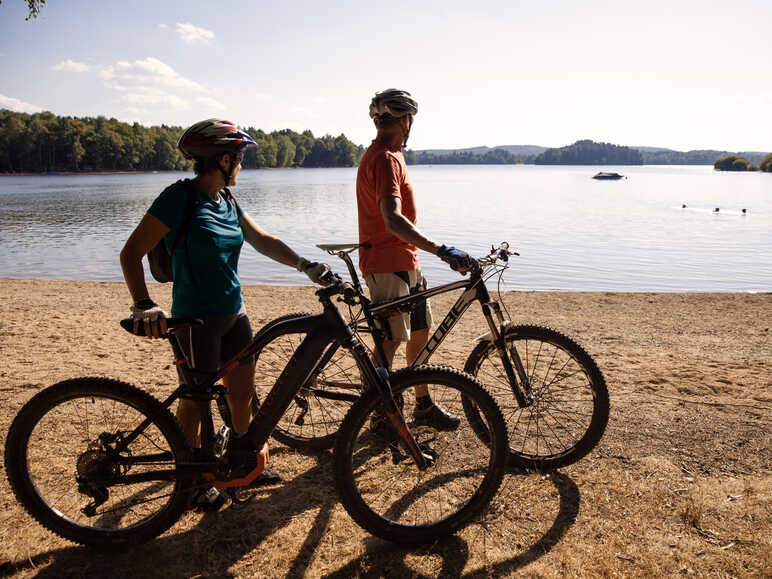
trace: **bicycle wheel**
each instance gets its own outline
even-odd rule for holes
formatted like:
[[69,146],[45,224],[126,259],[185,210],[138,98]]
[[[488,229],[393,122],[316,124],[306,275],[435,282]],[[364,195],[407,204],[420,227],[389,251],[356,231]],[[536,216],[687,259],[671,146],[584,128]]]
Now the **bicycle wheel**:
[[[529,380],[533,402],[525,408],[521,408],[514,397],[497,349],[490,341],[480,342],[470,355],[464,369],[483,383],[493,395],[504,413],[509,435],[511,465],[542,471],[546,471],[571,464],[581,459],[595,447],[603,435],[609,416],[609,396],[603,375],[593,360],[579,344],[555,330],[535,325],[508,326],[504,334],[508,349],[517,351]],[[477,412],[473,405],[465,404],[465,411],[472,416]]]
[[[358,366],[349,351],[333,342],[326,350],[317,369],[298,393],[272,433],[273,438],[293,448],[301,450],[324,450],[332,447],[341,423],[352,404],[358,399],[362,389],[362,382]],[[253,415],[258,411],[260,402],[265,400],[292,355],[305,337],[303,333],[281,335],[260,349],[257,360],[255,386],[256,390],[252,405]],[[283,316],[268,324],[311,314],[296,313]]]
[[[177,521],[187,506],[190,484],[184,480],[169,481],[155,480],[122,484],[122,477],[162,469],[172,469],[181,461],[191,460],[190,447],[176,419],[152,396],[128,384],[104,378],[79,378],[59,383],[40,392],[23,407],[12,423],[5,445],[5,466],[10,484],[17,498],[29,514],[54,533],[72,541],[99,548],[113,548],[149,540],[166,530]],[[123,452],[113,452],[116,446],[146,419],[149,424]]]
[[[369,388],[346,416],[336,442],[334,464],[336,487],[343,506],[358,524],[376,536],[401,544],[425,543],[453,533],[483,511],[491,501],[501,483],[507,456],[506,428],[501,412],[493,398],[477,381],[457,370],[435,366],[418,366],[391,374],[391,385],[395,396],[404,393],[409,400],[413,399],[412,387],[426,384],[434,402],[462,419],[460,425],[451,431],[441,431],[425,426],[416,426],[409,412],[405,414],[408,425],[425,454],[433,457],[433,464],[423,471],[418,470],[413,460],[397,441],[392,428],[380,428],[380,396]],[[462,402],[469,399],[480,410],[471,420],[463,414]],[[475,433],[481,429],[486,431],[487,444]],[[473,427],[470,420],[478,421]]]

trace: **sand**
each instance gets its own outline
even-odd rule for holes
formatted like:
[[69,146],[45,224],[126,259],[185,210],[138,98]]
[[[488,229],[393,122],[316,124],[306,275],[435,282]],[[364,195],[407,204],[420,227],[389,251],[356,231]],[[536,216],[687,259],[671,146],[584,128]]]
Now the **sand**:
[[[507,292],[503,298],[515,322],[549,325],[575,338],[590,352],[605,375],[611,397],[611,417],[605,437],[589,457],[551,477],[509,474],[484,524],[475,524],[446,541],[415,551],[402,550],[370,537],[353,524],[335,499],[329,454],[308,457],[274,443],[273,465],[288,478],[283,486],[262,491],[254,503],[242,511],[231,508],[212,516],[188,514],[164,536],[129,553],[105,556],[71,544],[43,530],[18,506],[4,476],[0,480],[0,573],[17,576],[82,574],[167,576],[297,576],[510,574],[519,571],[537,575],[586,576],[606,573],[634,575],[694,573],[748,576],[771,574],[772,398],[771,294],[680,294]],[[117,322],[128,315],[129,296],[123,284],[0,278],[0,389],[4,398],[0,419],[2,441],[15,412],[35,393],[53,383],[76,376],[108,376],[138,385],[160,398],[172,391],[176,378],[166,342],[136,338],[121,329]],[[243,291],[254,329],[283,313],[320,310],[311,287],[248,286]],[[461,368],[477,336],[486,330],[479,308],[472,306],[432,361]],[[154,284],[150,294],[163,305],[170,302],[170,285]],[[445,295],[433,301],[435,320],[440,320],[454,296]]]

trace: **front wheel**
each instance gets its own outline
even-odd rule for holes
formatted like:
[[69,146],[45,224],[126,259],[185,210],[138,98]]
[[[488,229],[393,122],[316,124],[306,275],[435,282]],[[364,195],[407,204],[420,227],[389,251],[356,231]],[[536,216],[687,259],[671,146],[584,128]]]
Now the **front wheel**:
[[[525,407],[520,407],[514,395],[496,346],[490,341],[480,342],[470,355],[464,369],[479,380],[493,395],[504,413],[509,435],[511,465],[541,471],[547,471],[574,463],[589,453],[599,442],[604,432],[609,416],[609,397],[604,377],[595,362],[581,346],[566,336],[549,328],[532,325],[507,326],[504,332],[506,347],[511,358],[515,351],[522,363],[530,391],[531,402]],[[473,405],[465,404],[465,412],[472,417],[478,412]]]
[[[344,508],[359,525],[380,538],[402,544],[426,543],[453,533],[483,511],[491,501],[501,483],[507,456],[506,426],[496,402],[480,384],[460,371],[436,366],[418,366],[391,374],[391,386],[395,398],[404,394],[406,408],[413,399],[413,387],[426,385],[435,404],[461,421],[454,426],[433,426],[407,412],[404,417],[424,455],[431,457],[429,468],[420,471],[397,437],[392,427],[384,424],[380,394],[373,389],[367,390],[345,417],[335,447],[334,471],[337,490]],[[465,399],[479,410],[471,419],[462,412]],[[486,436],[477,435],[482,429]]]
[[[186,480],[153,480],[152,471],[175,469],[179,462],[191,460],[191,449],[176,419],[152,396],[128,384],[104,378],[80,378],[62,382],[41,391],[23,407],[12,423],[5,445],[5,466],[10,484],[18,500],[29,513],[51,531],[71,541],[99,548],[115,548],[148,540],[163,532],[178,520],[188,503],[190,482]],[[132,476],[146,474],[149,480],[129,482]]]

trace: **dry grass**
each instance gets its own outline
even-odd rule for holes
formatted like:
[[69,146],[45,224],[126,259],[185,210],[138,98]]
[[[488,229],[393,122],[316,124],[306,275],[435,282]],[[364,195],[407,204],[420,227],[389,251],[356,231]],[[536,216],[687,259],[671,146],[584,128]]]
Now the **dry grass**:
[[[512,293],[505,297],[515,320],[546,323],[580,339],[606,375],[612,397],[611,421],[600,447],[580,463],[549,476],[510,473],[487,515],[454,536],[418,550],[404,550],[372,537],[354,525],[334,495],[330,455],[305,456],[274,443],[272,465],[288,479],[283,485],[260,490],[250,505],[204,516],[190,512],[163,537],[127,552],[104,554],[71,545],[40,528],[16,503],[4,476],[0,477],[0,574],[13,577],[126,576],[171,577],[428,576],[647,576],[680,575],[743,577],[772,575],[772,482],[770,424],[772,401],[769,330],[772,295],[701,295]],[[126,291],[118,284],[0,280],[0,387],[6,400],[0,413],[0,436],[3,440],[14,413],[35,392],[53,382],[80,375],[105,375],[133,382],[160,396],[170,391],[174,375],[164,346],[130,337],[114,324],[126,310]],[[291,310],[317,310],[308,288],[246,288],[246,300],[255,326]],[[462,366],[472,340],[485,326],[478,312],[471,309],[439,352],[436,361]],[[89,305],[100,315],[71,314],[69,303]],[[450,301],[442,299],[434,301],[435,318]],[[169,288],[153,288],[159,299]]]

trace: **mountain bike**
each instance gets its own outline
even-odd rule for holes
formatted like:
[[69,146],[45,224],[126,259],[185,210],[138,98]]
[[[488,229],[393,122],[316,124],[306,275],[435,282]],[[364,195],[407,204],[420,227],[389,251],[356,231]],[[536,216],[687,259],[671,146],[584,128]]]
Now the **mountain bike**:
[[[350,254],[363,246],[359,244],[334,244],[316,246],[345,261],[352,281],[350,288],[340,299],[349,307],[350,326],[357,333],[371,336],[376,359],[385,360],[382,346],[385,335],[383,323],[396,312],[407,312],[420,300],[455,290],[463,290],[414,362],[416,366],[426,363],[473,302],[479,302],[488,327],[486,333],[478,338],[464,365],[464,370],[482,382],[494,396],[506,418],[510,445],[508,462],[514,467],[546,471],[575,463],[589,453],[602,438],[609,417],[609,397],[604,377],[594,360],[576,341],[553,329],[536,325],[515,325],[503,315],[510,317],[501,297],[502,274],[509,266],[509,257],[520,255],[509,250],[509,244],[504,242],[480,259],[468,278],[421,291],[409,296],[374,304],[365,296]],[[274,432],[273,437],[295,449],[321,450],[332,446],[344,415],[363,390],[363,383],[356,363],[347,352],[332,344],[323,355],[322,362],[296,396]],[[485,282],[498,276],[498,300],[492,299]],[[473,404],[464,404],[463,409],[468,419],[472,420],[477,410]],[[258,399],[266,394],[266,387],[259,379],[256,383]],[[271,354],[279,360],[287,358],[285,352],[276,351]],[[292,351],[294,344],[285,345],[286,352]]]
[[[488,505],[501,483],[507,456],[506,424],[495,400],[477,381],[457,370],[435,366],[421,366],[392,373],[376,366],[332,299],[350,291],[351,285],[330,274],[329,285],[316,292],[324,312],[270,323],[259,331],[248,346],[215,373],[198,372],[189,365],[176,335],[201,321],[189,318],[169,318],[166,334],[184,382],[162,402],[131,384],[105,378],[76,378],[55,384],[34,396],[16,415],[5,442],[5,466],[9,482],[19,502],[42,525],[68,540],[99,548],[114,548],[149,540],[172,526],[185,511],[195,490],[211,486],[226,489],[234,503],[245,504],[244,490],[265,467],[264,445],[278,421],[319,366],[331,344],[350,352],[366,387],[340,423],[334,458],[335,487],[345,509],[358,524],[383,539],[404,544],[429,542],[459,529]],[[257,375],[261,374],[267,353],[285,336],[304,336],[287,360],[269,393],[262,399],[245,435],[235,436],[224,387],[217,382],[238,364],[251,362],[257,355]],[[457,413],[470,404],[478,410],[453,431],[440,432],[403,415],[397,402],[404,391],[418,384],[427,384],[434,398]],[[195,452],[169,408],[179,398],[194,400],[201,414],[201,448]],[[223,425],[215,432],[211,404],[215,400]],[[132,333],[133,319],[121,320],[121,326]]]

